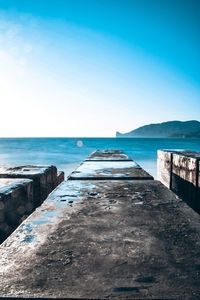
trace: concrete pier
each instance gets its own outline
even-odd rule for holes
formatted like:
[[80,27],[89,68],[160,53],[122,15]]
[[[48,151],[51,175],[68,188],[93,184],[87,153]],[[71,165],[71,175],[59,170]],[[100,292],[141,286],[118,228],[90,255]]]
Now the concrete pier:
[[[120,179],[116,177],[114,171],[108,174],[113,176],[112,180],[105,178],[98,180],[93,177],[88,180],[80,179],[64,181],[51,193],[41,206],[36,209],[0,247],[0,297],[11,297],[83,299],[199,299],[200,261],[199,251],[200,243],[200,228],[199,215],[160,182],[153,180],[127,180],[126,176]],[[117,161],[115,168],[119,169]]]
[[196,152],[188,151],[178,151],[158,150],[158,179],[169,188],[174,192],[182,199],[187,203],[196,211],[200,213],[200,160],[200,153]]

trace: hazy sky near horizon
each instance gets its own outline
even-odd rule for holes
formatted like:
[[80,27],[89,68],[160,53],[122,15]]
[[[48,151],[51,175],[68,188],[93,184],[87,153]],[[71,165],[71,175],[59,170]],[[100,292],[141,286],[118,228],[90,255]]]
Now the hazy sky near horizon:
[[0,98],[1,104],[0,137],[51,136],[114,136],[116,131],[127,132],[144,124],[161,122],[171,120],[188,120],[195,119],[200,120],[200,0],[34,0],[0,0]]

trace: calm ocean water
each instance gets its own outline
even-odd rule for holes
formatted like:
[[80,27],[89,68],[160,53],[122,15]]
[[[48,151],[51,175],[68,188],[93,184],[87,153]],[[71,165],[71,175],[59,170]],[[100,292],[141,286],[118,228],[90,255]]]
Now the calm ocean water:
[[200,140],[174,139],[148,139],[126,138],[0,138],[0,165],[13,164],[13,165],[28,164],[52,164],[57,166],[60,170],[64,170],[67,175],[76,168],[85,157],[89,155],[93,151],[97,149],[119,149],[123,150],[151,174],[156,177],[156,167],[157,149],[182,149],[200,151]]

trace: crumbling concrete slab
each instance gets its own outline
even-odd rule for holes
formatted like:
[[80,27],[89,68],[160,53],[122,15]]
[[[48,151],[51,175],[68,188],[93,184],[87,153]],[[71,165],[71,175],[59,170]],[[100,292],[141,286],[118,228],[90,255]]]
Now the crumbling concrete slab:
[[33,181],[28,179],[0,179],[0,243],[2,243],[16,228],[34,209],[33,196]]
[[98,151],[94,151],[85,161],[119,161],[132,161],[132,159],[125,154],[125,153],[120,150],[96,150]]
[[144,170],[136,163],[133,161],[86,161],[88,162],[83,162],[69,177],[70,180],[84,180],[91,179],[96,180],[105,179],[109,180],[116,179],[120,180],[121,179],[134,180],[136,179],[151,180],[154,178],[150,175]]
[[54,166],[39,166],[28,165],[24,166],[20,166],[12,167],[4,166],[0,166],[0,178],[25,178],[32,179],[34,183],[34,205],[37,206],[41,204],[47,197],[52,190],[57,186],[57,168]]
[[129,181],[125,180],[113,181],[73,181],[69,180],[62,183],[34,213],[20,225],[20,227],[0,246],[0,286],[1,296],[11,297],[39,297],[101,299],[198,299],[200,295],[199,288],[199,274],[200,258],[199,254],[200,240],[200,227],[199,216],[195,212],[163,185],[156,181]]

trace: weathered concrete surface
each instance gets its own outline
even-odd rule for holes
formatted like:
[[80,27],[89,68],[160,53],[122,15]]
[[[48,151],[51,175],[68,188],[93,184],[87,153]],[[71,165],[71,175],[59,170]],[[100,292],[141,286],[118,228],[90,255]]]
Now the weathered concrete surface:
[[184,150],[180,151],[181,150],[174,150],[173,153],[175,153],[189,157],[196,158],[198,158],[196,159],[200,158],[200,153],[195,151],[188,150]]
[[157,179],[161,181],[163,184],[169,188],[171,188],[172,164],[172,152],[163,150],[158,150],[157,153]]
[[198,162],[198,168],[197,175],[198,185],[197,196],[198,202],[199,212],[200,210],[200,159]]
[[158,179],[169,188],[173,191],[194,209],[198,212],[200,212],[200,177],[199,173],[200,153],[196,152],[188,151],[180,151],[176,150],[172,151],[164,150],[160,150],[158,153]]
[[16,228],[34,209],[33,196],[33,184],[32,180],[26,179],[0,179],[0,243],[2,243]]
[[18,166],[14,167],[0,166],[0,178],[25,178],[32,179],[34,183],[34,198],[35,206],[37,206],[41,204],[46,198],[52,190],[56,187],[57,183],[57,168],[54,166],[37,166],[27,165],[25,166]]
[[20,225],[20,227],[0,246],[0,286],[1,296],[7,296],[40,297],[102,299],[112,298],[119,299],[200,299],[199,285],[200,279],[200,228],[199,215],[178,198],[169,190],[157,181],[129,181],[125,180],[113,181],[69,181],[62,183],[34,213]]
[[103,161],[101,160],[110,161],[131,161],[133,160],[120,150],[96,150],[98,151],[94,151],[85,161]]
[[57,179],[56,186],[57,186],[64,181],[65,177],[65,175],[63,171],[58,171],[57,175]]
[[184,154],[173,153],[172,168],[172,178],[171,189],[185,201],[195,210],[200,212],[200,199],[197,199],[198,189],[198,182],[199,172],[198,168],[200,156],[198,157],[196,155],[187,156],[184,152]]
[[152,180],[154,178],[150,175],[137,164],[133,161],[86,161],[81,164],[69,177],[70,180],[76,180],[74,179],[83,180],[91,179],[96,180],[105,179],[109,180],[116,179],[120,180],[121,179],[125,179],[130,180],[135,179],[148,180],[148,179]]

